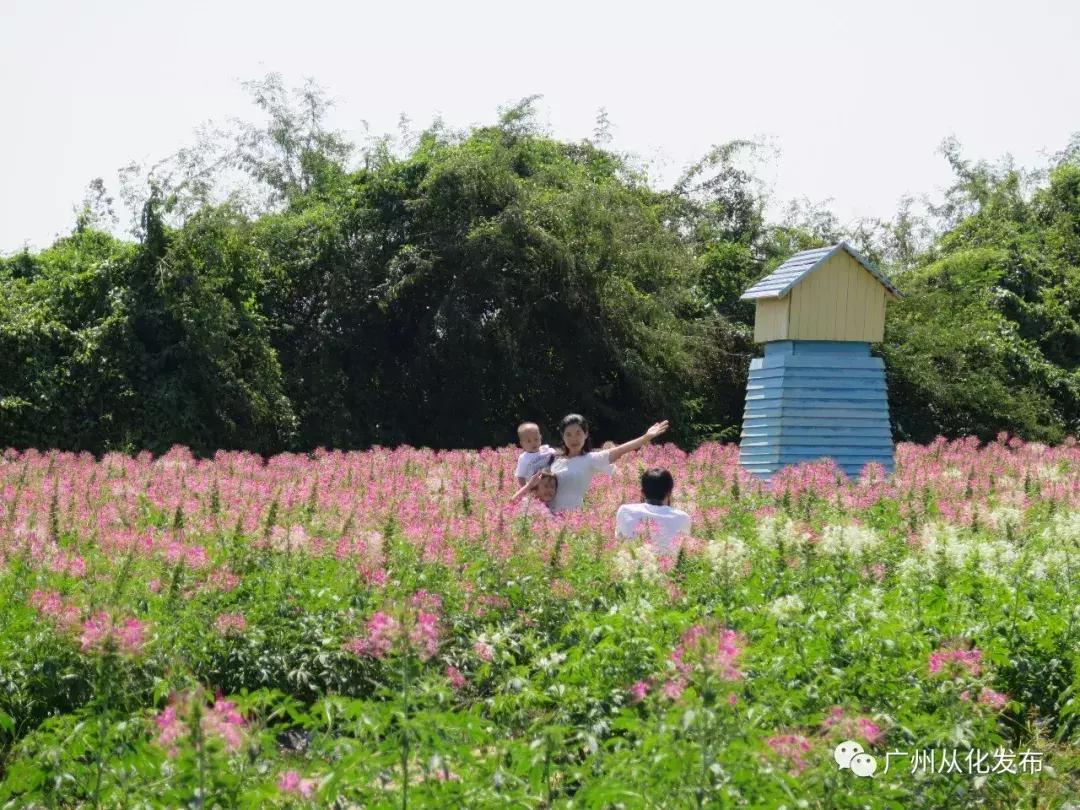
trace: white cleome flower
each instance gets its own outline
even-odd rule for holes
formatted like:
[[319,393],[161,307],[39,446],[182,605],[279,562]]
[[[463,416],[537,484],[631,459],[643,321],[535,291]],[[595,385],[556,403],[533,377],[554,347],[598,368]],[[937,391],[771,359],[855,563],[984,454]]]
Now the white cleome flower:
[[801,597],[796,594],[789,594],[778,598],[772,601],[767,608],[768,612],[776,618],[781,621],[787,620],[801,613],[804,609],[805,605]]
[[613,568],[620,579],[631,579],[637,576],[649,581],[656,581],[660,579],[660,572],[656,555],[651,546],[646,544],[625,546],[617,551],[613,559]]
[[1080,547],[1080,511],[1067,511],[1057,513],[1043,532],[1042,536],[1050,545],[1066,544]]
[[757,537],[762,546],[773,547],[783,545],[803,544],[809,541],[810,537],[809,532],[800,532],[794,520],[788,517],[780,515],[768,515],[759,519],[757,526]]
[[829,525],[824,528],[818,546],[823,552],[831,554],[848,553],[854,555],[872,552],[878,549],[882,543],[882,537],[872,529],[856,524],[847,525]]
[[750,549],[740,538],[733,534],[729,534],[721,538],[712,540],[707,543],[704,550],[704,555],[714,571],[721,571],[726,569],[729,573],[736,573],[742,570],[750,557]]
[[1014,531],[1022,526],[1024,521],[1024,515],[1022,511],[1013,507],[1003,506],[998,506],[986,515],[987,522],[997,532],[1004,533],[1009,525]]

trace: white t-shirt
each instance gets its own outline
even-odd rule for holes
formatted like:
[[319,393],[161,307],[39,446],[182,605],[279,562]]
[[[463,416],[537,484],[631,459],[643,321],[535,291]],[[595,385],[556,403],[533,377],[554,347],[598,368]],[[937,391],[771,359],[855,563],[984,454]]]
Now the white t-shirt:
[[562,456],[556,457],[549,470],[558,478],[558,488],[552,503],[552,511],[557,513],[582,508],[585,494],[591,482],[592,476],[598,473],[611,474],[615,469],[609,459],[608,451],[600,450],[569,458]]
[[651,532],[651,538],[661,551],[666,550],[677,535],[690,533],[691,517],[685,512],[669,506],[659,506],[647,503],[637,503],[620,505],[616,515],[616,535],[629,538],[637,535],[645,521],[652,521],[655,525]]
[[516,472],[516,477],[528,479],[533,475],[547,467],[549,458],[553,456],[554,450],[549,446],[544,444],[535,452],[531,452],[523,451],[519,457]]

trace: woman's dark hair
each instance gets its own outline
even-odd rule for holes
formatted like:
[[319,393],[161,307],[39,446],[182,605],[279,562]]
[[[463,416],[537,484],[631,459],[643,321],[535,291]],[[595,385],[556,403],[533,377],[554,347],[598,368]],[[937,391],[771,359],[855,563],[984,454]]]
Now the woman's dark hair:
[[566,428],[573,425],[578,425],[587,434],[581,452],[586,454],[590,449],[589,425],[585,417],[579,414],[571,413],[563,417],[558,426],[558,431],[561,443],[561,448],[564,454],[569,454],[568,449],[563,438],[563,434]]
[[646,470],[643,474],[641,480],[642,492],[646,502],[653,505],[662,505],[667,496],[673,491],[674,483],[671,473],[666,469],[658,467],[654,467]]

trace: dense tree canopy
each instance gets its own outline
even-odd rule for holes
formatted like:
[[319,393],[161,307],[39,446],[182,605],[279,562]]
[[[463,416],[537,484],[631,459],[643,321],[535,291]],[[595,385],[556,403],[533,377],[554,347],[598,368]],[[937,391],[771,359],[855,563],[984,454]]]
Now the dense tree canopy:
[[[794,251],[848,237],[872,254],[909,296],[890,308],[884,344],[897,437],[917,440],[971,433],[987,439],[1002,429],[1032,439],[1056,441],[1080,427],[1080,152],[1067,149],[1042,178],[962,160],[954,144],[944,149],[958,177],[933,225],[903,208],[892,223],[864,223],[846,232],[828,212],[794,208],[784,223],[766,222],[764,192],[745,162],[758,145],[739,141],[713,150],[669,191],[656,190],[603,136],[573,144],[552,139],[532,124],[530,99],[504,113],[496,124],[456,134],[437,123],[396,153],[385,139],[364,150],[360,167],[349,168],[350,144],[320,128],[324,102],[310,86],[292,110],[279,83],[257,87],[269,126],[244,128],[231,153],[187,153],[170,174],[156,166],[133,196],[142,212],[133,243],[98,230],[106,192],[96,182],[70,236],[35,254],[25,250],[0,262],[0,445],[161,451],[178,442],[206,454],[220,447],[268,451],[406,443],[442,447],[504,444],[523,417],[551,425],[567,410],[587,413],[601,438],[625,438],[660,416],[670,417],[679,441],[737,437],[752,343],[752,308],[737,298],[745,287]],[[231,166],[247,172],[264,192],[261,206],[237,194],[212,200],[213,171]]]

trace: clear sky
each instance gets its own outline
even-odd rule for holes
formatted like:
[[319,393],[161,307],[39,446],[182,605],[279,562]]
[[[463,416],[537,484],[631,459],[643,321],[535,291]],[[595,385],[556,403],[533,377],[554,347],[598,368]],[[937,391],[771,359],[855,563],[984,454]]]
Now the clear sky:
[[616,147],[652,162],[657,184],[663,185],[714,144],[740,137],[768,136],[781,152],[768,176],[777,197],[828,201],[844,222],[859,216],[890,216],[902,194],[933,192],[949,182],[948,168],[936,150],[944,137],[955,134],[971,158],[996,159],[1008,151],[1020,165],[1040,165],[1043,153],[1059,150],[1080,126],[1080,3],[1070,0],[1016,2],[825,0],[814,2],[562,2],[462,2],[229,0],[170,2],[115,0],[0,0],[0,252],[45,245],[73,224],[72,209],[96,175],[116,193],[118,168],[133,160],[156,160],[191,142],[199,123],[258,117],[239,83],[278,70],[291,86],[312,76],[339,101],[331,123],[359,139],[363,120],[376,132],[394,131],[401,112],[421,127],[438,114],[454,127],[493,121],[499,107],[531,94],[543,94],[542,119],[556,136],[575,139],[591,136],[598,108],[607,107]]

